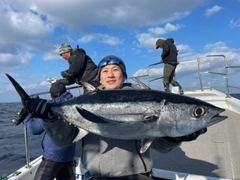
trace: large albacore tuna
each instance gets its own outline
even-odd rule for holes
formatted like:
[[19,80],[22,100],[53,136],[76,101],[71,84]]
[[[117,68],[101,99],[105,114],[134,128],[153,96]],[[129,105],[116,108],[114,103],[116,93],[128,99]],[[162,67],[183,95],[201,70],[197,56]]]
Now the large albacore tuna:
[[[226,110],[217,107],[201,100],[181,95],[154,90],[145,90],[141,89],[135,90],[131,89],[131,90],[101,90],[94,92],[85,94],[64,102],[56,103],[52,104],[51,111],[60,119],[65,120],[74,125],[89,132],[102,136],[111,138],[128,140],[133,139],[150,139],[167,136],[172,137],[177,137],[187,135],[217,123],[227,118],[226,116],[220,116],[219,114]],[[24,108],[26,108],[24,104],[30,98],[17,82],[10,76],[6,74],[9,79],[18,92],[22,99]]]

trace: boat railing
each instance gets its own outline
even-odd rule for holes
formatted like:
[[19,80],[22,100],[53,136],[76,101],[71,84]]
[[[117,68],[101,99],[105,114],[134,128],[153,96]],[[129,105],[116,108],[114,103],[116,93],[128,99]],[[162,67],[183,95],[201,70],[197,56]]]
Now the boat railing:
[[129,80],[134,80],[136,78],[146,78],[147,80],[147,84],[150,88],[150,84],[151,82],[159,80],[163,78],[161,75],[161,77],[157,77],[151,78],[150,73],[151,68],[152,68],[158,65],[163,64],[163,62],[157,62],[159,63],[150,64],[147,69],[143,74],[143,75],[136,76],[132,77],[130,77],[127,79],[127,83]]
[[[227,59],[225,55],[207,55],[205,56],[201,56],[197,58],[198,66],[198,73],[199,77],[200,85],[201,90],[203,91],[204,87],[203,86],[202,79],[202,75],[207,74],[221,75],[224,76],[225,80],[225,92],[228,98],[229,96],[230,98],[229,89],[229,88],[240,89],[240,87],[229,85],[229,77],[228,70],[232,68],[240,68],[240,66],[228,66],[227,63]],[[201,59],[204,58],[216,58],[218,57],[223,58],[224,66],[224,72],[220,72],[208,71],[202,72],[201,69]]]
[[[227,97],[230,97],[229,92],[229,88],[239,89],[240,91],[240,87],[229,85],[229,77],[228,70],[231,69],[236,68],[240,68],[240,66],[228,66],[227,63],[227,59],[225,55],[208,55],[204,56],[199,56],[197,59],[197,60],[186,61],[180,62],[181,65],[185,63],[193,63],[197,62],[198,70],[198,74],[200,86],[201,91],[202,91],[207,88],[213,88],[211,87],[204,87],[203,84],[203,80],[202,76],[208,74],[216,75],[220,75],[224,77],[225,79],[225,92]],[[217,57],[223,58],[224,68],[224,72],[206,71],[202,71],[201,68],[201,63],[205,62],[207,61],[202,61],[203,58],[217,58]],[[157,81],[164,78],[161,76],[152,78],[151,75],[150,70],[155,66],[163,64],[162,60],[161,62],[159,62],[148,65],[148,67],[145,74],[141,76],[137,76],[128,78],[129,79],[134,79],[135,77],[139,78],[144,77],[146,78],[147,76],[147,83],[150,88],[150,83],[154,81]],[[176,78],[176,76],[173,77]]]
[[147,69],[148,79],[148,85],[150,88],[150,82],[156,81],[159,80],[163,78],[163,76],[154,78],[151,79],[150,76],[150,69],[156,66],[157,65],[163,64],[163,61],[161,61],[157,63],[150,64]]

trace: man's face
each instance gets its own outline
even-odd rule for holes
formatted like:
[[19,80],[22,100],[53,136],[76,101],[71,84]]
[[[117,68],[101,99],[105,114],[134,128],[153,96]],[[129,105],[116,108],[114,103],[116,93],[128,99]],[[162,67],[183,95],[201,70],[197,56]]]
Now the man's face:
[[101,69],[100,76],[100,83],[104,86],[106,90],[115,89],[121,89],[124,81],[125,81],[126,78],[123,75],[121,68],[117,65],[113,64],[110,64],[105,66]]
[[66,60],[69,60],[71,56],[70,53],[71,52],[69,52],[61,54],[62,58]]

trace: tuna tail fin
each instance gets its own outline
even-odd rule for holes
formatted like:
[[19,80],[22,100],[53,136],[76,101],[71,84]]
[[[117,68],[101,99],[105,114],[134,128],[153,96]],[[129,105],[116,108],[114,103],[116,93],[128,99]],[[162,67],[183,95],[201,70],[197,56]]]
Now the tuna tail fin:
[[22,103],[23,107],[23,109],[22,109],[20,114],[16,120],[15,125],[17,125],[21,124],[21,122],[25,119],[28,114],[26,104],[25,106],[26,101],[30,99],[29,95],[25,92],[21,86],[17,83],[15,79],[13,79],[10,75],[6,74],[6,75],[12,84],[15,88],[21,98]]
[[18,125],[22,123],[29,113],[28,112],[26,108],[22,108],[22,109],[17,118],[15,119],[14,120],[13,126],[14,125]]
[[21,100],[23,104],[24,107],[25,105],[26,100],[29,100],[30,98],[29,96],[23,89],[16,81],[16,80],[11,77],[10,75],[6,74],[6,75],[12,84],[15,88],[21,98]]

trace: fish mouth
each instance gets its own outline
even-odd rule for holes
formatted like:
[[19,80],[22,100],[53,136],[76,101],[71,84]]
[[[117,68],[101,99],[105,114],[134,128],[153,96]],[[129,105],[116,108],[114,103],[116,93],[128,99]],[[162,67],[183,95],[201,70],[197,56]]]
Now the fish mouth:
[[210,126],[217,123],[222,121],[228,118],[228,116],[223,116],[219,114],[223,112],[226,110],[224,109],[220,109],[218,113],[218,114],[217,114],[210,119],[212,120],[208,122],[207,125]]

